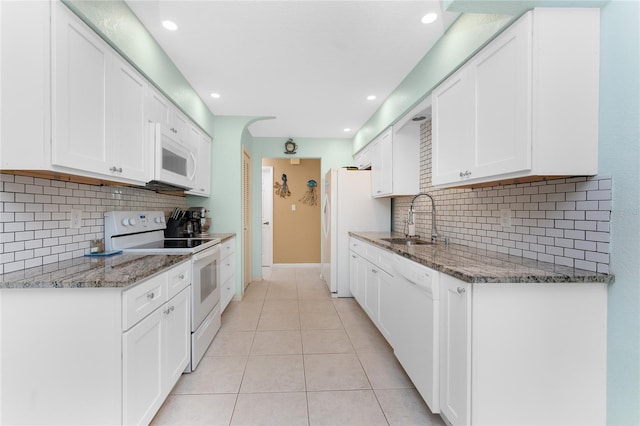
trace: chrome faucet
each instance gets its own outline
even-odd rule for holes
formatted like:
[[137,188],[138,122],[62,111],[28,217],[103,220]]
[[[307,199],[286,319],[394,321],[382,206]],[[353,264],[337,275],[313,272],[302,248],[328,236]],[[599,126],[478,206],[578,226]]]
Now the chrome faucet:
[[[414,212],[413,207],[414,203],[418,197],[423,196],[427,196],[431,201],[432,208],[431,212],[432,220],[431,239],[432,243],[437,243],[438,234],[436,224],[436,209],[435,202],[433,198],[430,194],[426,193],[420,193],[415,196],[411,202],[408,213],[407,225],[414,225]],[[411,235],[411,230],[408,235],[410,238],[417,235]]]

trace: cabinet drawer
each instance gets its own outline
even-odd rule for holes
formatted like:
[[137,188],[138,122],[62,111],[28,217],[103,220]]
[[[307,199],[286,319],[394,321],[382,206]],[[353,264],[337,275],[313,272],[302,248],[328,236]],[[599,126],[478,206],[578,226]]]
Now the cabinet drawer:
[[220,282],[224,283],[228,278],[234,274],[235,264],[235,256],[231,255],[222,259],[220,263]]
[[123,330],[127,330],[167,301],[167,283],[168,275],[166,272],[159,275],[155,276],[123,293]]
[[225,241],[225,242],[221,243],[220,250],[220,258],[223,259],[227,256],[231,255],[235,250],[235,238],[231,238],[231,239]]
[[349,246],[350,250],[361,256],[364,256],[364,244],[363,242],[359,240],[354,238],[350,238],[350,241]]
[[191,283],[191,262],[187,261],[173,268],[167,272],[168,276],[168,294],[167,298],[170,299]]
[[364,257],[369,261],[381,269],[388,273],[392,275],[393,273],[393,253],[387,252],[387,251],[369,244],[364,244]]

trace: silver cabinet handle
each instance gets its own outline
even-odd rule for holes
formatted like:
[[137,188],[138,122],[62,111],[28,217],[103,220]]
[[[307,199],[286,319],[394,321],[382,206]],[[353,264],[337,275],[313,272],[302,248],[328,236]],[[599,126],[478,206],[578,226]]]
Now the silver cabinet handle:
[[185,279],[185,275],[184,273],[180,275],[179,274],[179,279],[181,280]]
[[115,172],[122,173],[123,169],[121,168],[122,167],[118,168],[114,166],[112,166],[109,170],[113,172]]
[[457,293],[460,294],[464,294],[466,291],[466,289],[462,287],[457,287]]
[[150,294],[149,292],[146,296],[148,300],[154,300],[152,299],[156,296],[155,295],[152,291]]
[[352,254],[352,258],[356,259],[356,256]]
[[379,272],[377,270],[373,269],[371,270],[373,274],[374,273],[377,274]]
[[467,170],[463,173],[464,172],[460,172],[459,175],[461,178],[469,176],[473,173],[472,172]]

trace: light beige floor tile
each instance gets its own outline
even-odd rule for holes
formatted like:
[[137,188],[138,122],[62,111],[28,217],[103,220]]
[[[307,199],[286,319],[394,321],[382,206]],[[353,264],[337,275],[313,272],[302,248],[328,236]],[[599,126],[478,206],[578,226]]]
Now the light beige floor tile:
[[369,331],[365,331],[351,330],[345,327],[348,335],[357,353],[382,352],[393,352],[393,350],[385,339],[377,330]]
[[222,393],[236,393],[239,391],[248,357],[204,357],[198,365],[195,371],[189,374],[183,374],[172,391],[173,394],[199,394]]
[[331,426],[363,426],[386,425],[388,424],[372,390],[357,390],[353,391],[308,392],[307,396],[309,408],[309,420],[311,426],[320,426],[324,425]]
[[267,293],[265,300],[273,299],[288,300],[298,300],[298,295],[296,287],[290,288],[277,288],[279,287],[272,288],[270,287]]
[[306,329],[323,329],[327,330],[344,329],[340,318],[337,313],[323,312],[300,312],[300,320],[301,328]]
[[255,331],[229,331],[225,333],[218,333],[215,337],[211,345],[205,354],[205,356],[248,356],[255,336]]
[[330,390],[345,390],[372,389],[362,368],[358,359],[355,354],[315,354],[315,355],[304,355],[304,365],[307,388],[309,391]]
[[275,393],[241,394],[239,395],[233,415],[231,425],[270,425],[287,426],[308,425],[308,416],[306,396],[305,392],[295,392],[291,393]]
[[260,317],[258,328],[259,331],[272,330],[293,330],[300,329],[300,321],[298,312],[265,312]]
[[393,389],[414,388],[413,384],[400,364],[393,354],[389,352],[378,352],[374,353],[360,353],[358,356],[373,389]]
[[441,417],[436,414],[432,414],[428,407],[415,389],[387,389],[375,391],[379,402],[388,421],[391,426],[409,426],[413,425],[436,426],[444,426],[445,424]]
[[264,282],[252,282],[248,287],[245,292],[243,296],[243,301],[256,301],[265,299],[268,288],[268,283]]
[[303,350],[305,354],[328,354],[353,353],[354,349],[348,336],[342,328],[337,330],[302,330],[302,340]]
[[305,300],[331,300],[331,295],[327,287],[317,286],[310,286],[298,285],[298,298]]
[[341,313],[346,312],[360,311],[362,310],[357,301],[353,298],[337,298],[331,300],[337,312]]
[[332,314],[337,314],[336,310],[331,300],[299,300],[298,303],[300,312],[312,312]]
[[240,390],[241,393],[272,392],[288,392],[305,391],[305,386],[303,360],[302,355],[272,355],[270,356],[250,356],[247,365]]
[[265,300],[262,311],[262,313],[283,312],[298,312],[298,300],[285,300],[273,299]]
[[170,395],[159,412],[151,423],[153,425],[205,425],[209,426],[214,425],[229,425],[236,400],[238,394],[211,394],[209,395]]
[[276,331],[257,331],[251,351],[251,355],[274,355],[297,354],[302,354],[302,342],[300,330],[280,330]]
[[260,317],[260,312],[235,313],[227,315],[222,317],[222,324],[219,333],[235,332],[240,331],[256,331]]
[[317,266],[309,266],[298,268],[296,268],[296,278],[299,279],[315,278],[319,279],[320,277],[321,269],[319,265]]

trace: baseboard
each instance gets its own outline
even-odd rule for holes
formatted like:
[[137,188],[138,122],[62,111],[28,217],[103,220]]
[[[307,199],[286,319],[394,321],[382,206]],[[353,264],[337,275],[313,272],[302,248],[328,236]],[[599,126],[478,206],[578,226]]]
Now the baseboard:
[[275,263],[271,266],[273,267],[292,268],[306,268],[319,267],[322,265],[319,263],[279,263]]

